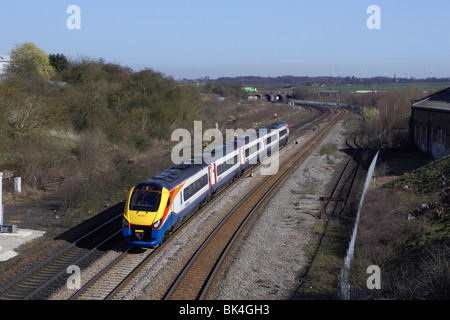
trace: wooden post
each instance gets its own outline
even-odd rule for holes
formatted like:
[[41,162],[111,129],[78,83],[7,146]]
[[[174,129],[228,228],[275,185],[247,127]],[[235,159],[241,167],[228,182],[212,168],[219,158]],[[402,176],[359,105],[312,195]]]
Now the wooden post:
[[[322,220],[326,213],[326,207],[325,202],[335,201],[340,202],[342,202],[342,207],[341,211],[345,206],[348,200],[348,198],[344,198],[326,197],[320,197],[319,200],[323,202],[322,204],[320,216],[320,220],[321,218]],[[339,219],[340,217],[340,212],[339,214]]]

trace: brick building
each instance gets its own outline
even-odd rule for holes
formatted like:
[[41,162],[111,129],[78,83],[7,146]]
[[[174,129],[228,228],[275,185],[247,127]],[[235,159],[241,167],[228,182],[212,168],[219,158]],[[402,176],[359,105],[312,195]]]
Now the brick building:
[[423,151],[435,158],[440,158],[447,155],[450,155],[450,87],[449,87],[412,104],[412,126],[414,143]]

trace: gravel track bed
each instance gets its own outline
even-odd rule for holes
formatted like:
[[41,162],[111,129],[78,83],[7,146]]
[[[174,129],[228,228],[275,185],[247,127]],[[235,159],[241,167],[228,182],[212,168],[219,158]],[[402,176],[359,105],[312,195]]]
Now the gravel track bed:
[[[239,201],[266,176],[260,176],[260,167],[254,169],[255,177],[249,177],[250,170],[230,188],[222,192],[198,214],[192,217],[188,226],[184,228],[178,233],[169,239],[164,251],[156,254],[150,265],[140,272],[138,284],[130,288],[127,293],[123,295],[123,299],[162,299],[168,290],[170,285],[176,278],[184,266],[185,262],[190,258],[214,228],[235,205]],[[287,147],[280,151],[280,156],[281,160],[294,150],[296,146],[290,142]],[[309,133],[296,140],[300,143],[313,133]]]
[[[335,168],[331,168],[327,163],[326,155],[319,155],[320,145],[280,188],[276,195],[272,198],[249,232],[233,261],[216,289],[211,291],[209,299],[290,299],[298,285],[297,277],[307,261],[306,251],[308,243],[313,236],[314,225],[320,212],[319,194],[324,194],[327,186],[335,173]],[[137,285],[129,290],[123,299],[161,299],[168,290],[168,285],[175,280],[184,264],[200,245],[215,225],[233,208],[235,204],[263,178],[257,169],[253,178],[249,178],[247,174],[236,182],[235,187],[222,192],[207,208],[189,222],[189,227],[184,229],[175,237],[169,238],[171,242],[141,274]],[[321,144],[334,143],[340,148],[345,148],[344,128],[337,125]],[[281,160],[295,150],[296,145],[292,142],[280,152]],[[345,158],[345,154],[338,153],[333,159],[336,163],[335,167]],[[312,134],[308,133],[296,139],[300,144]],[[298,201],[302,202],[300,206],[293,205]]]
[[[271,300],[284,300],[291,299],[299,285],[298,279],[302,271],[309,262],[307,250],[309,244],[315,235],[314,228],[320,214],[320,204],[319,197],[326,194],[328,185],[340,164],[345,162],[346,156],[343,152],[338,152],[332,159],[335,164],[331,166],[327,162],[326,155],[319,155],[320,144],[315,150],[292,174],[284,183],[261,211],[251,228],[244,238],[231,263],[225,271],[217,287],[210,291],[208,299],[223,300],[235,299],[240,300],[256,300],[260,299]],[[345,147],[344,129],[340,126],[336,126],[321,144],[333,143],[337,145],[338,149]]]

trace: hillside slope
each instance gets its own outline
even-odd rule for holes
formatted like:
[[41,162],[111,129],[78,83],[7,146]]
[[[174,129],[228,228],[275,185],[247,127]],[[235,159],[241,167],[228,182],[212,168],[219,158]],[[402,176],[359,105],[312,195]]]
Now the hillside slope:
[[369,265],[377,265],[381,268],[382,289],[375,293],[380,297],[391,299],[450,299],[450,157],[445,157],[407,173],[391,181],[369,190],[361,214],[361,219],[358,233],[356,254],[352,270],[352,281],[355,286],[366,289],[366,281],[368,277],[366,270]]

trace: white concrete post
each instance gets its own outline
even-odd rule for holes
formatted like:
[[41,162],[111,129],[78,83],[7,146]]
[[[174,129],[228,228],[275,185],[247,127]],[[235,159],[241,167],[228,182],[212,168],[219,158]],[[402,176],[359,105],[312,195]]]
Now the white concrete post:
[[2,190],[3,176],[3,172],[0,172],[0,226],[4,225],[3,224],[3,211],[2,194]]
[[21,177],[15,177],[14,180],[14,191],[16,194],[20,194],[21,192]]

